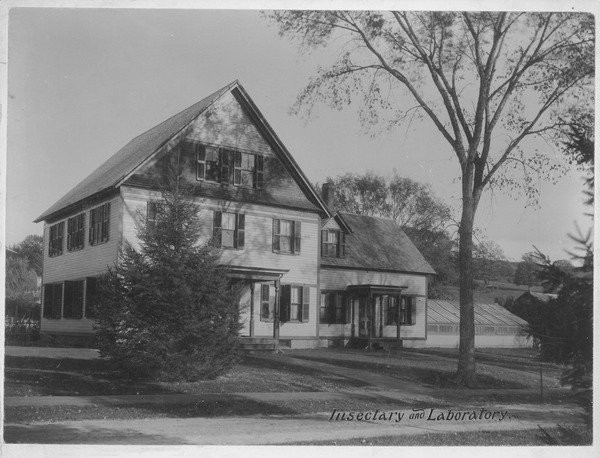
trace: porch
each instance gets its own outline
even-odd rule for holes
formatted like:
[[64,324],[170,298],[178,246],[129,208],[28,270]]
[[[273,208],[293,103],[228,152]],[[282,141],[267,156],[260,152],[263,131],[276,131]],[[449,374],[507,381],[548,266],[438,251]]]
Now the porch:
[[275,350],[279,339],[279,312],[281,281],[281,277],[290,270],[286,269],[271,269],[259,267],[233,267],[229,269],[228,276],[244,284],[244,288],[240,300],[240,319],[242,326],[240,337],[242,348],[246,350]]
[[[388,344],[401,344],[401,326],[406,323],[409,318],[407,300],[401,293],[408,287],[400,286],[364,284],[365,285],[349,285],[345,291],[351,319],[351,335],[350,346],[366,347],[371,348],[375,343]],[[395,328],[393,333],[389,332],[391,327]]]

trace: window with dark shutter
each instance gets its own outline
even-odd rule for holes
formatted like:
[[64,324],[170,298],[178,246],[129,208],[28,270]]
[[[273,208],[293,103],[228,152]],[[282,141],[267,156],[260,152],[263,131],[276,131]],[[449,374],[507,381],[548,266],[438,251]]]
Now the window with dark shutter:
[[97,303],[97,283],[98,279],[95,277],[87,277],[86,280],[85,305],[85,314],[86,318],[97,318],[97,309],[96,311]]
[[213,211],[213,245],[220,247],[222,243],[221,234],[221,224],[222,212],[218,211]]
[[323,257],[343,257],[345,253],[345,236],[343,232],[339,230],[321,230],[321,253]]
[[275,252],[279,252],[280,250],[280,220],[278,219],[273,219],[272,239],[272,243],[273,251]]
[[236,224],[236,232],[235,249],[243,249],[245,241],[245,214],[236,214],[237,219]]
[[261,321],[273,321],[274,317],[274,297],[271,293],[272,287],[268,284],[261,284],[261,300],[260,317]]
[[64,221],[54,225],[50,227],[49,232],[49,256],[52,257],[62,255],[63,251]]
[[148,225],[154,227],[156,226],[157,218],[158,214],[162,211],[162,207],[160,203],[153,201],[147,202],[146,221]]
[[44,285],[44,306],[43,317],[49,319],[60,319],[62,314],[62,293],[63,283],[55,283],[53,284],[48,284]]
[[67,251],[73,251],[78,250],[83,248],[84,244],[84,214],[82,213],[74,217],[68,219],[67,224]]
[[413,308],[414,310],[414,297],[402,296],[400,304],[400,324],[414,324],[414,318],[415,314]]
[[273,219],[273,251],[279,253],[296,254],[300,254],[301,250],[301,222],[297,221],[278,219]]
[[110,201],[100,206],[90,210],[89,237],[89,241],[91,245],[94,245],[105,242],[109,240],[110,207]]
[[233,184],[233,163],[234,157],[232,152],[226,149],[221,148],[219,151],[220,177],[220,184]]
[[416,298],[414,297],[409,298],[411,299],[409,303],[409,323],[412,325],[416,324]]
[[189,153],[190,150],[195,150],[196,158],[196,176],[197,180],[205,180],[206,162],[206,151],[204,145],[196,143],[186,143],[184,145],[185,151]]
[[253,184],[256,189],[264,189],[264,157],[260,155],[255,155],[254,174],[254,179]]
[[219,149],[217,147],[209,146],[204,147],[205,166],[204,179],[207,181],[218,182],[221,176],[220,157]]
[[65,281],[64,290],[63,318],[79,319],[83,317],[83,292],[84,280],[78,281]]
[[213,224],[213,245],[225,248],[243,249],[245,242],[245,214],[214,211]]
[[310,296],[310,288],[307,286],[303,286],[301,296],[302,305],[301,310],[300,321],[305,322],[309,322]]
[[294,300],[292,297],[294,288],[289,285],[281,285],[280,304],[280,322],[298,321],[297,310],[296,308],[296,315],[294,315],[294,311],[291,309],[294,305]]

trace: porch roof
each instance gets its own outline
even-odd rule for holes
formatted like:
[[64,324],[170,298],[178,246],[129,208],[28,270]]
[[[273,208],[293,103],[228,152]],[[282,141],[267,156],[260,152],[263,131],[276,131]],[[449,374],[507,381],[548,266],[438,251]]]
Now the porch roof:
[[351,293],[366,294],[370,293],[375,294],[401,294],[403,290],[409,287],[405,286],[383,285],[369,284],[364,284],[360,285],[351,285],[347,286],[346,291]]
[[279,279],[283,275],[289,271],[289,269],[277,269],[257,267],[243,267],[230,267],[228,270],[228,277],[233,278],[260,281],[274,281]]

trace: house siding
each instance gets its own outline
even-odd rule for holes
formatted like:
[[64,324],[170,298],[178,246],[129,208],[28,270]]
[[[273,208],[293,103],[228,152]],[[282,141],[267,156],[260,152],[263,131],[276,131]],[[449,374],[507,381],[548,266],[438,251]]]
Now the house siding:
[[[296,284],[310,287],[309,321],[300,323],[280,323],[280,337],[301,337],[316,336],[318,268],[318,241],[320,226],[319,216],[315,213],[288,210],[259,205],[231,202],[224,203],[214,199],[198,199],[200,208],[199,218],[206,223],[201,230],[200,242],[207,241],[213,236],[213,214],[214,210],[245,213],[245,245],[243,250],[224,249],[221,256],[222,262],[230,266],[253,267],[290,270],[281,277],[281,284]],[[123,186],[122,190],[123,202],[123,241],[127,240],[135,247],[140,246],[136,233],[136,223],[139,219],[139,214],[145,214],[147,202],[154,199],[160,199],[160,192],[134,188]],[[296,255],[274,253],[272,249],[272,224],[273,218],[301,221],[301,253]],[[260,312],[259,283],[257,283],[255,293],[255,336],[273,336],[273,323],[260,321]],[[247,305],[242,312],[242,321],[249,321],[249,292],[239,302]]]
[[[215,102],[206,112],[202,113],[185,128],[181,135],[140,168],[126,181],[126,185],[150,188],[156,187],[156,182],[165,169],[165,161],[171,161],[172,165],[178,164],[181,170],[182,178],[194,187],[193,192],[198,195],[227,200],[253,202],[271,205],[281,205],[293,208],[316,210],[314,204],[309,201],[281,160],[264,138],[232,94],[228,93]],[[223,186],[219,183],[196,180],[196,158],[194,152],[186,154],[180,146],[181,141],[193,141],[239,151],[262,155],[264,159],[264,187],[260,190],[239,186]]]
[[[44,240],[42,284],[56,283],[68,280],[81,280],[87,277],[97,276],[105,272],[108,266],[112,265],[117,261],[120,238],[120,214],[122,203],[121,199],[118,195],[112,198],[100,201],[82,208],[62,219],[54,221],[50,224],[45,223],[43,236]],[[43,318],[44,291],[42,286],[42,314],[40,333],[45,334],[84,334],[92,332],[92,321],[84,318],[80,319],[51,319]],[[89,220],[90,210],[99,206],[110,201],[109,238],[107,242],[95,245],[89,245]],[[84,212],[84,247],[76,251],[67,251],[67,219]],[[53,225],[64,220],[65,230],[63,240],[63,251],[62,255],[50,257],[48,253],[49,235],[49,228]]]

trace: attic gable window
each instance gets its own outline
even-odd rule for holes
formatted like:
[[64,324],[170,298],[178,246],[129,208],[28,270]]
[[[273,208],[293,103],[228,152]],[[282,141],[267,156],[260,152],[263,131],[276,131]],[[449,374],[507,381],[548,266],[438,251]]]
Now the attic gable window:
[[188,142],[183,146],[184,154],[195,153],[196,159],[196,178],[200,181],[205,181],[259,189],[263,188],[264,182],[264,159],[261,155],[237,151],[231,149],[205,145],[195,142]]
[[110,205],[110,203],[108,202],[100,206],[90,210],[89,235],[89,243],[92,245],[103,243],[109,240]]
[[212,146],[206,146],[199,144],[194,145],[196,149],[197,171],[197,179],[200,180],[219,182],[220,180],[220,169],[219,165],[220,161],[219,149]]
[[62,255],[63,251],[64,225],[64,221],[54,225],[50,227],[49,234],[49,256],[52,257]]
[[321,251],[322,257],[344,257],[345,253],[345,234],[340,230],[330,230],[322,230]]

